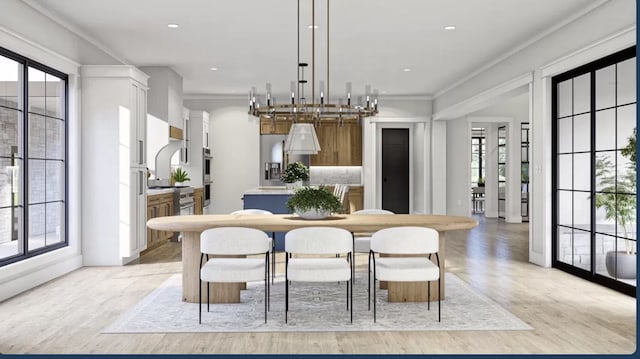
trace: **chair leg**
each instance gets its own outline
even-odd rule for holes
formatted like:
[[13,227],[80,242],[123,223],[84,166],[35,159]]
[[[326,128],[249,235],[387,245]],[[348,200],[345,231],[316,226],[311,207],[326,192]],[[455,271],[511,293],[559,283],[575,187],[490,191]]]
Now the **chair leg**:
[[373,299],[374,317],[374,324],[376,321],[376,274],[375,267],[374,265],[373,276]]
[[440,276],[438,279],[438,321],[441,322],[441,311],[440,307],[441,305],[441,300],[440,296],[441,292],[440,286],[441,282]]
[[276,255],[276,250],[275,252],[276,244],[275,232],[272,232],[272,265],[272,269],[271,273],[272,279],[272,284],[274,284],[275,278]]
[[210,310],[210,300],[209,296],[210,290],[210,282],[207,282],[207,312],[211,311]]
[[288,320],[289,296],[289,290],[288,269],[288,260],[289,256],[285,251],[285,260],[286,258],[285,267],[285,322],[286,324]]
[[268,254],[266,260],[265,279],[264,283],[265,287],[265,299],[264,297],[265,304],[265,308],[264,313],[265,325],[267,322],[267,316],[269,295],[268,291],[270,290],[268,289],[269,283],[269,265],[268,260],[269,262]]
[[199,281],[199,324],[201,324],[201,317],[202,307],[201,309],[202,303],[202,283],[200,278]]
[[368,294],[368,311],[372,310],[371,309],[371,256],[369,253],[368,260],[368,286],[367,290]]
[[346,303],[347,301],[346,309],[349,310],[349,280],[347,280],[346,283]]
[[430,281],[427,281],[427,296],[428,310],[430,310]]

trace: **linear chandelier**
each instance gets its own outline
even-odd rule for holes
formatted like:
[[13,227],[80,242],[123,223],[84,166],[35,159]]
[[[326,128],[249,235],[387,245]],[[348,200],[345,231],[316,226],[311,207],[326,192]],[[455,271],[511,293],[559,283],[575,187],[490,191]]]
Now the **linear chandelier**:
[[[307,83],[304,72],[309,63],[300,62],[300,0],[297,0],[297,60],[298,65],[297,84],[292,80],[291,85],[291,97],[284,103],[277,103],[276,99],[271,92],[271,83],[266,83],[266,93],[260,96],[254,86],[249,93],[249,114],[263,118],[268,118],[274,121],[281,120],[290,120],[294,122],[317,122],[324,118],[331,118],[340,120],[349,119],[359,119],[372,116],[378,114],[378,90],[371,91],[369,85],[365,86],[365,99],[359,96],[357,103],[353,103],[351,97],[351,83],[347,81],[345,98],[340,98],[337,103],[331,103],[329,81],[329,0],[327,0],[327,15],[326,34],[327,38],[326,81],[326,95],[323,81],[319,81],[319,96],[316,98],[315,87],[315,29],[317,28],[315,20],[315,0],[312,0],[311,23],[312,34],[311,39],[311,95],[310,102],[305,96],[305,91],[304,87]],[[263,103],[259,102],[261,98],[265,99]]]

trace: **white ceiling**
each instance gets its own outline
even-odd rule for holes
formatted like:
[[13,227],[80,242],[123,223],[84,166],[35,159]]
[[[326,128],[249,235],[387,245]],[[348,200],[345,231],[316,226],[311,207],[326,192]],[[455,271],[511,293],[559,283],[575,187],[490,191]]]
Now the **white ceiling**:
[[[332,97],[344,96],[346,81],[352,81],[354,93],[363,93],[366,83],[388,95],[434,95],[460,79],[584,9],[602,1],[593,0],[335,0],[330,2],[330,88]],[[183,77],[185,94],[245,94],[252,85],[263,91],[266,83],[271,82],[275,93],[287,93],[296,75],[296,0],[30,0],[33,4],[65,22],[99,43],[123,60],[136,66],[169,65]],[[316,5],[316,83],[326,77],[326,0],[317,0]],[[301,0],[301,61],[310,62],[310,0]],[[167,28],[167,23],[176,23],[181,26],[176,29]],[[443,30],[445,25],[456,25],[455,31]],[[215,66],[219,71],[208,70]]]

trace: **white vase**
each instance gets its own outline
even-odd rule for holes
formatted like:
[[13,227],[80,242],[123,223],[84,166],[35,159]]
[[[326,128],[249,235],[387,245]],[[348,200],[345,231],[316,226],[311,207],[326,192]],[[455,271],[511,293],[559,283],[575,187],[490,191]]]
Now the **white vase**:
[[298,181],[291,183],[285,183],[285,185],[286,189],[291,190],[297,190],[295,189],[300,188],[303,186],[303,182],[302,180],[298,180]]
[[175,182],[174,185],[176,187],[184,186],[184,182]]
[[315,209],[309,209],[304,211],[298,210],[294,211],[298,214],[298,216],[304,219],[315,220],[324,219],[330,216],[331,212],[328,210],[323,209],[319,209],[313,208]]

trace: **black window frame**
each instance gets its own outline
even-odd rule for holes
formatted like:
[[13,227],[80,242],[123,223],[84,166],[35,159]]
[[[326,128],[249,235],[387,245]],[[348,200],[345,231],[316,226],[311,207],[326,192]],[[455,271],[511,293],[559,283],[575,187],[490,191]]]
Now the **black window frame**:
[[[601,152],[596,150],[596,122],[597,112],[605,109],[596,110],[595,99],[596,81],[595,77],[596,71],[632,58],[637,57],[636,46],[632,46],[589,63],[555,76],[552,79],[551,89],[552,149],[551,214],[552,242],[552,267],[628,295],[636,297],[637,287],[600,274],[596,272],[596,258],[594,254],[596,250],[596,243],[595,236],[599,234],[596,228],[596,209],[595,205],[596,183],[595,169],[596,165],[596,153]],[[558,132],[557,128],[558,112],[558,84],[564,81],[578,77],[587,73],[591,74],[590,85],[590,109],[588,113],[590,117],[590,148],[588,152],[591,156],[590,161],[591,168],[590,213],[590,239],[591,243],[590,260],[590,269],[588,270],[558,260],[558,227],[569,228],[558,224],[558,169]],[[613,108],[621,107],[630,104],[620,105],[615,104]],[[637,106],[637,83],[636,85],[636,110]],[[582,115],[580,114],[572,114],[571,116]]]
[[[22,108],[21,119],[23,127],[23,133],[19,139],[23,152],[23,169],[21,179],[21,188],[23,192],[22,213],[22,227],[18,230],[22,231],[22,238],[24,249],[23,253],[0,259],[0,267],[28,259],[69,246],[68,230],[69,226],[69,166],[68,162],[69,154],[69,76],[65,73],[0,46],[0,55],[22,64]],[[29,80],[28,73],[30,67],[59,78],[64,81],[64,106],[63,110],[64,134],[64,194],[63,198],[64,208],[64,215],[63,228],[64,237],[62,241],[35,249],[29,251],[29,195],[28,191],[29,179],[29,114]]]

